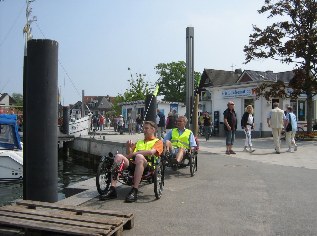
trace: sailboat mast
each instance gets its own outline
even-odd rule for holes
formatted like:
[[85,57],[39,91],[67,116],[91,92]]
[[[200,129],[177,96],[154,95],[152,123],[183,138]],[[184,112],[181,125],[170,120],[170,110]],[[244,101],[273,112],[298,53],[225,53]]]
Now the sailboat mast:
[[31,24],[32,22],[37,20],[36,16],[31,17],[32,9],[30,5],[32,1],[33,2],[36,0],[26,0],[26,23],[23,29],[24,39],[25,39],[24,52],[24,56],[27,56],[27,41],[31,39],[32,39],[32,35],[31,30],[32,32]]

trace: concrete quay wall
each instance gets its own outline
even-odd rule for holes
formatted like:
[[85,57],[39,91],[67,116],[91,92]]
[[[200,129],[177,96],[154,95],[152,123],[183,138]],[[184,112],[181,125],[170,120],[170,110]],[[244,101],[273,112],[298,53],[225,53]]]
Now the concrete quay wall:
[[126,143],[115,141],[111,141],[86,137],[78,137],[80,138],[75,138],[75,139],[72,146],[73,150],[84,153],[97,156],[103,156],[108,155],[109,152],[112,152],[114,154],[118,153],[117,152],[121,153],[125,153],[126,151]]

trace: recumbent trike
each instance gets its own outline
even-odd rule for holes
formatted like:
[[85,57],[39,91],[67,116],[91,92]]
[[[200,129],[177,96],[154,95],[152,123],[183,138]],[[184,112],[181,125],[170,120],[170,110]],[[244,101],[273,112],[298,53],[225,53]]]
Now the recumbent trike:
[[[124,162],[116,163],[114,161],[114,157],[112,153],[109,153],[108,156],[102,156],[101,161],[97,169],[96,184],[97,189],[100,195],[105,194],[111,186],[111,178],[119,181],[120,183],[131,186],[133,185],[134,173],[134,164],[131,160],[128,169],[123,169]],[[156,199],[160,199],[162,194],[164,183],[164,170],[163,165],[161,159],[152,155],[151,160],[148,160],[148,164],[144,171],[142,176],[141,183],[154,184],[154,191]]]
[[175,163],[174,161],[176,154],[171,153],[169,152],[165,152],[165,155],[162,156],[163,168],[165,171],[165,167],[170,167],[174,170],[176,170],[179,168],[185,167],[189,166],[191,175],[193,177],[197,171],[197,158],[199,146],[198,145],[195,149],[189,150],[186,151],[182,160],[180,163],[176,164]]

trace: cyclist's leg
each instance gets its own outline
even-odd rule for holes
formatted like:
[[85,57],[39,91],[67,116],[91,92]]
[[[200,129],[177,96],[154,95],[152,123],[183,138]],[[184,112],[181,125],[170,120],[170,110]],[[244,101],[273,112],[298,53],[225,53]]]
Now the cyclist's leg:
[[176,155],[176,159],[179,164],[182,160],[184,156],[186,150],[183,148],[179,148],[177,154]]
[[[122,168],[126,169],[129,165],[129,161],[124,155],[120,154],[116,154],[115,158],[114,159],[114,164],[118,164],[122,162],[123,159],[124,162],[124,167]],[[111,181],[111,186],[114,186],[115,188],[117,181],[117,179],[113,179],[113,177]]]
[[139,185],[141,181],[144,170],[148,163],[144,156],[141,154],[137,154],[135,157],[135,165],[134,178],[134,182],[133,187],[137,189],[138,189]]

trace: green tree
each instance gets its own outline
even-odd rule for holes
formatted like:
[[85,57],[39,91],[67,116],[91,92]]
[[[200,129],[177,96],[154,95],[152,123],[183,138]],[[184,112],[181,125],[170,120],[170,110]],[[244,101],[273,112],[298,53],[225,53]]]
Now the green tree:
[[16,103],[15,106],[23,106],[23,95],[19,93],[12,93],[11,97],[15,100]]
[[[163,100],[166,101],[181,102],[185,103],[186,93],[186,63],[183,61],[176,62],[166,63],[161,63],[156,66],[156,74],[161,75],[157,83],[159,86],[159,91],[158,95],[162,95],[164,96]],[[194,72],[195,85],[197,86],[201,76],[200,72]]]
[[116,98],[115,97],[114,108],[113,108],[116,112],[116,114],[121,114],[121,107],[120,103],[124,102],[128,102],[141,100],[145,100],[145,98],[147,94],[151,94],[153,91],[153,85],[149,82],[145,80],[145,74],[136,74],[136,78],[135,80],[131,72],[131,79],[128,80],[129,84],[129,86],[123,94],[118,94]]
[[124,97],[121,95],[117,95],[114,100],[113,107],[114,108],[112,108],[115,113],[115,115],[117,115],[121,114],[121,107],[120,103],[124,102]]
[[141,100],[145,100],[146,95],[151,93],[153,89],[153,85],[149,82],[145,80],[145,74],[136,74],[136,78],[135,80],[131,73],[131,79],[128,80],[129,84],[129,88],[127,89],[126,90],[122,96],[123,97],[125,102]]
[[[281,0],[277,1],[269,0],[265,0],[265,4],[258,12],[261,14],[268,13],[267,18],[276,18],[281,21],[275,22],[263,29],[253,26],[253,33],[249,37],[249,45],[245,46],[244,50],[246,57],[246,63],[258,58],[262,59],[269,58],[275,59],[287,64],[291,63],[295,64],[294,69],[294,77],[288,85],[281,81],[277,81],[277,83],[265,83],[258,87],[256,90],[258,96],[263,96],[267,99],[274,97],[289,98],[296,98],[301,94],[307,94],[307,131],[312,131],[313,107],[313,96],[317,94],[317,83],[316,81],[317,65],[317,3],[313,0]],[[286,93],[286,88],[290,88],[291,93]]]

